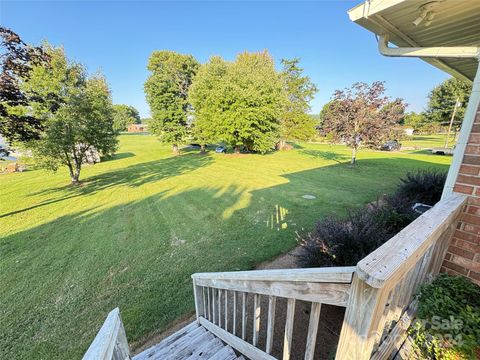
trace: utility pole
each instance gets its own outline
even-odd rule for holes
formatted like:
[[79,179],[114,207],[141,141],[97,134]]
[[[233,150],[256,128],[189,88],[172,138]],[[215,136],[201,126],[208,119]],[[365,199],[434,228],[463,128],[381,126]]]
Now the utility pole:
[[458,108],[462,105],[459,101],[459,97],[457,97],[453,112],[451,118],[445,142],[444,148],[447,148],[448,146],[449,138],[451,131],[454,119],[456,114],[457,108]]

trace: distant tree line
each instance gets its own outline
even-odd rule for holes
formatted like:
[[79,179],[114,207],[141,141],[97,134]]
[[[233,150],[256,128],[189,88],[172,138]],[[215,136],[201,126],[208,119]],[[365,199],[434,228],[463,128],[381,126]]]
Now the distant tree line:
[[315,120],[306,114],[310,109],[310,102],[317,90],[315,86],[298,65],[300,59],[282,60],[282,71],[276,71],[273,57],[266,51],[253,53],[245,52],[238,55],[232,63],[217,56],[212,57],[206,64],[199,64],[193,56],[169,51],[155,51],[151,56],[148,63],[150,75],[145,84],[145,93],[153,116],[148,128],[164,142],[172,144],[173,152],[178,152],[178,145],[189,140],[201,143],[203,152],[206,144],[220,142],[228,144],[238,153],[241,149],[264,153],[276,147],[284,148],[289,140],[308,140],[315,135]]
[[436,132],[442,128],[448,127],[453,116],[452,128],[457,131],[462,123],[466,107],[471,91],[471,84],[455,78],[451,78],[446,80],[434,88],[430,93],[428,97],[429,99],[426,110],[420,113],[412,112],[407,113],[404,120],[404,125],[413,128],[416,132],[428,134]]

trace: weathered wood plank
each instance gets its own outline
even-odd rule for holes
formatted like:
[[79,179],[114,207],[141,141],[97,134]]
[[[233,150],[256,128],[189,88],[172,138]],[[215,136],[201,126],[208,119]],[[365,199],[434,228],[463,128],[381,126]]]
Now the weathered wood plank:
[[228,346],[225,346],[221,349],[208,360],[234,360],[236,359],[236,355],[234,351]]
[[349,302],[347,306],[344,320],[336,354],[336,359],[349,360],[366,360],[370,358],[381,320],[384,316],[384,310],[388,297],[389,293],[388,289],[380,289],[369,286],[365,281],[354,275]]
[[257,293],[263,295],[291,298],[311,302],[320,302],[326,304],[341,306],[346,306],[350,284],[340,283],[322,283],[300,282],[258,281],[246,281],[240,280],[236,281],[219,279],[212,279],[196,278],[197,285],[245,292],[250,293]]
[[200,288],[202,289],[202,294],[203,310],[203,316],[206,317],[207,317],[206,300],[205,292],[206,288],[204,287]]
[[272,296],[269,296],[268,310],[267,327],[266,349],[265,351],[270,355],[272,350],[273,344],[274,331],[275,315],[276,301],[276,297]]
[[192,274],[192,278],[197,279],[197,278],[206,279],[248,281],[287,281],[340,283],[350,283],[352,280],[353,272],[355,271],[355,267],[329,267],[325,268],[297,269],[256,270],[248,271],[224,272],[200,273]]
[[395,352],[400,350],[400,346],[405,340],[407,336],[407,331],[410,326],[412,322],[417,309],[417,302],[415,301],[410,304],[410,305],[405,313],[401,317],[397,323],[388,335],[383,341],[375,353],[372,355],[371,360],[382,360],[386,359],[390,356]]
[[207,313],[208,317],[207,317],[211,322],[212,320],[211,312],[212,304],[210,294],[212,289],[207,287],[207,295],[208,307],[207,306],[208,315]]
[[258,345],[259,336],[260,324],[260,310],[261,312],[260,303],[260,295],[258,294],[254,294],[254,305],[253,309],[254,313],[253,320],[253,339],[252,343],[254,347]]
[[250,359],[255,360],[276,360],[275,358],[250,344],[247,342],[233,335],[202,317],[200,317],[199,321],[201,325],[205,327],[209,331],[226,343]]
[[412,267],[439,236],[444,233],[458,216],[466,199],[465,195],[458,194],[454,194],[448,198],[437,203],[433,208],[426,212],[388,241],[376,250],[367,256],[358,263],[356,272],[361,279],[367,282],[370,286],[378,288],[384,287],[388,283],[394,282],[403,277],[408,270]]
[[123,360],[130,357],[128,344],[120,314],[119,308],[114,308],[108,315],[97,335],[84,355],[83,360]]
[[222,289],[219,289],[217,290],[218,294],[218,326],[221,327],[222,327],[222,321],[221,310],[222,308],[221,303],[222,293]]
[[312,302],[307,336],[307,340],[304,360],[313,360],[314,357],[316,341],[320,316],[321,308],[321,304]]
[[200,287],[196,284],[195,280],[193,280],[194,298],[196,314],[197,320],[200,315],[205,316],[205,313],[201,314],[201,305],[202,307],[200,300],[201,300],[200,295]]
[[224,328],[227,332],[228,330],[228,290],[225,290],[224,293],[224,311],[225,315],[224,324]]
[[293,327],[294,323],[295,305],[295,299],[288,299],[287,304],[287,309],[284,340],[283,356],[283,360],[289,360],[291,355],[292,350],[291,347],[292,343]]
[[217,308],[216,310],[217,302],[216,298],[217,290],[218,289],[212,288],[212,309],[213,321],[212,321],[215,325],[217,322],[216,323],[216,318]]
[[233,335],[236,335],[237,325],[237,292],[235,291],[232,292],[233,298],[233,332],[232,330]]
[[246,312],[247,304],[247,297],[245,292],[242,292],[242,339],[244,340],[246,339],[247,319],[247,310]]
[[154,354],[159,352],[171,345],[176,341],[190,333],[196,329],[198,329],[200,326],[196,320],[166,338],[159,343],[147,349],[133,357],[133,360],[142,360],[151,359]]

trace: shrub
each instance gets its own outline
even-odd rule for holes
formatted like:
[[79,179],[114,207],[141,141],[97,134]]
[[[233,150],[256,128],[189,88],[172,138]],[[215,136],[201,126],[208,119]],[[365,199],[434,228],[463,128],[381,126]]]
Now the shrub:
[[478,348],[480,343],[480,287],[462,277],[442,274],[431,283],[423,285],[419,292],[418,300],[419,304],[416,321],[410,332],[416,346],[427,359],[476,359],[475,352]]
[[360,260],[392,237],[413,221],[420,215],[412,210],[412,205],[417,202],[433,205],[440,200],[447,173],[433,170],[423,170],[416,173],[409,173],[401,180],[396,192],[392,195],[385,198],[383,202],[374,206],[369,205],[359,210],[350,211],[346,218],[329,217],[318,221],[313,231],[307,234],[298,234],[298,239],[303,248],[303,252],[298,257],[297,264],[302,267],[343,266],[354,265]]
[[400,179],[400,184],[395,194],[397,196],[405,201],[413,203],[418,202],[430,205],[433,205],[439,201],[441,197],[447,174],[446,172],[434,170],[422,170],[415,173],[409,172],[404,178]]
[[313,231],[303,236],[299,234],[299,239],[304,251],[298,256],[298,265],[305,267],[338,266],[354,265],[360,260],[389,239],[417,216],[413,211],[407,212],[400,211],[389,205],[371,206],[349,212],[348,216],[343,219],[332,217],[328,217],[317,222]]

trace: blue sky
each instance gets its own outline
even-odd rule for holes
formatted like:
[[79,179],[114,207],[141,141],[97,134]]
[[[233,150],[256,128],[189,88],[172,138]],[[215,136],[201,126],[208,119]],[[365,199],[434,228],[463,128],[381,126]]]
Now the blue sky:
[[162,1],[64,1],[42,2],[10,1],[1,0],[0,5],[0,23],[16,31],[27,43],[38,43],[45,39],[55,45],[63,45],[69,57],[86,65],[91,73],[100,69],[106,76],[111,86],[114,103],[125,103],[137,107],[144,118],[150,113],[143,91],[143,84],[148,75],[146,68],[148,58],[152,51],[166,49],[193,54],[200,62],[204,62],[212,55],[219,55],[231,61],[238,52],[268,49],[278,63],[281,58],[301,57],[301,64],[320,90],[312,104],[312,113],[318,113],[331,96],[334,90],[346,87],[357,81],[371,82],[377,80],[385,80],[389,96],[404,98],[410,105],[408,109],[418,111],[425,107],[429,90],[449,76],[418,59],[384,58],[377,52],[375,36],[349,20],[347,10],[362,1],[310,1],[306,2],[268,1],[249,2],[219,1],[210,2]]

